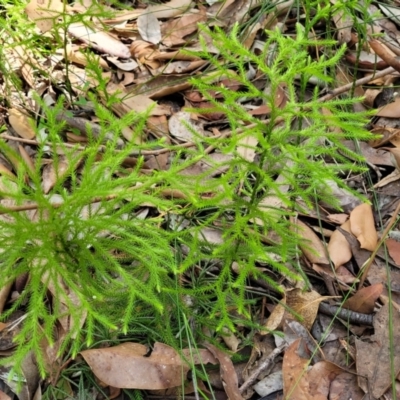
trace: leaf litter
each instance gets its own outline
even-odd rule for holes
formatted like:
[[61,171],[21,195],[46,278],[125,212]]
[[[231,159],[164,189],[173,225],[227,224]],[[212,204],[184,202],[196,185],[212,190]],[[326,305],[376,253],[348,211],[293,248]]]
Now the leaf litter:
[[[207,392],[204,382],[188,385],[188,371],[196,365],[220,364],[221,398],[238,399],[275,394],[286,399],[360,399],[366,394],[371,399],[390,396],[392,371],[395,379],[400,372],[399,350],[400,266],[398,227],[390,218],[398,211],[398,189],[389,192],[400,176],[389,174],[400,170],[399,100],[393,86],[399,79],[399,9],[395,1],[390,5],[377,4],[383,14],[371,24],[369,35],[378,30],[383,37],[368,39],[369,48],[358,52],[355,22],[342,12],[332,15],[338,42],[347,44],[346,63],[351,74],[359,66],[364,84],[354,85],[358,96],[365,96],[356,107],[378,110],[370,131],[381,135],[378,141],[360,144],[360,151],[375,175],[374,192],[364,189],[372,186],[361,176],[347,177],[349,186],[360,188],[368,198],[377,195],[377,203],[372,207],[338,188],[334,181],[329,185],[344,212],[338,217],[323,204],[318,205],[318,213],[309,209],[294,220],[293,227],[305,240],[302,250],[301,262],[316,290],[290,286],[288,279],[279,293],[265,297],[258,314],[254,315],[266,328],[249,343],[238,337],[244,331],[237,325],[237,334],[225,327],[219,340],[220,347],[223,340],[228,348],[225,352],[211,343],[198,343],[202,350],[182,349],[181,354],[163,343],[154,343],[152,349],[140,343],[130,342],[85,350],[80,353],[103,387],[153,390],[170,389],[185,385],[185,393],[198,395],[199,388]],[[64,64],[69,61],[74,78],[69,81],[77,100],[99,85],[97,77],[87,75],[85,68],[89,60],[98,62],[100,75],[109,82],[105,91],[124,100],[111,110],[120,118],[132,111],[149,113],[144,137],[136,137],[134,129],[124,129],[120,147],[127,141],[142,144],[152,136],[182,148],[189,148],[206,136],[223,136],[226,122],[224,113],[199,114],[196,110],[212,108],[212,103],[192,89],[189,78],[199,73],[208,74],[206,61],[181,50],[199,49],[200,39],[209,45],[209,51],[218,55],[210,39],[199,27],[199,23],[214,24],[216,20],[228,30],[237,20],[244,24],[256,6],[245,0],[203,3],[185,0],[174,0],[161,4],[139,3],[136,9],[114,10],[116,14],[106,20],[68,24],[69,42],[65,50],[56,49],[46,60],[44,76],[38,67],[45,61],[23,45],[15,46],[8,52],[7,67],[21,75],[27,86],[24,102],[16,88],[6,95],[8,108],[3,110],[6,132],[2,137],[32,168],[36,145],[47,139],[38,135],[34,117],[39,112],[31,98],[32,88],[54,105],[58,96],[53,83],[65,82]],[[71,16],[92,6],[91,0],[66,6],[60,1],[32,1],[25,8],[26,16],[35,22],[39,33],[45,35],[52,31],[59,22],[54,16],[64,11]],[[275,2],[275,7],[248,28],[245,45],[257,52],[262,43],[261,30],[279,27],[282,31],[294,32],[289,16],[294,2]],[[55,117],[66,124],[66,144],[80,143],[83,151],[88,129],[94,135],[101,130],[90,110],[78,107],[79,115],[74,115],[71,107]],[[26,375],[21,388],[11,383],[8,374],[10,367],[2,367],[1,378],[22,399],[41,398],[38,371],[27,359]],[[181,173],[189,177],[203,174],[203,184],[209,183],[213,175],[224,173],[224,157],[234,157],[211,150],[208,158]],[[42,187],[47,194],[56,185],[58,177],[71,168],[79,169],[79,161],[75,166],[43,160]],[[16,190],[9,178],[21,167],[11,151],[0,156],[1,192]],[[167,170],[172,150],[166,148],[152,154],[141,152],[145,157],[144,170]],[[20,326],[9,320],[0,330],[0,351],[9,351]],[[257,156],[257,139],[246,138],[234,152],[251,164]],[[2,306],[19,297],[24,287],[23,283],[0,288]],[[211,244],[223,242],[223,228],[204,228],[199,239]],[[339,66],[335,90],[343,94],[350,89],[352,80]],[[271,114],[271,107],[265,104],[246,104],[248,113],[264,118]],[[252,352],[245,369],[238,373],[230,356],[236,353],[248,354]],[[52,297],[60,296],[62,306],[69,302],[79,305],[66,286],[62,295],[49,286]],[[285,201],[275,196],[262,199],[259,206],[282,208]],[[62,369],[58,355],[50,360],[49,370],[58,364],[58,374],[52,377],[52,384],[56,386]],[[240,88],[232,77],[220,82],[222,88],[238,92]],[[59,320],[60,331],[67,330],[70,323],[83,325],[84,321],[69,321],[66,317]],[[287,100],[283,86],[280,97],[274,100],[275,107],[283,107]],[[287,194],[291,188],[280,174],[275,181]],[[2,198],[2,205],[13,211],[18,205]],[[387,222],[391,229],[391,238],[386,238],[381,232]],[[165,195],[186,198],[191,194],[168,191]],[[134,154],[125,163],[138,164],[138,155]],[[359,323],[363,315],[371,317],[366,327]],[[259,289],[259,281],[253,279],[250,289]],[[248,78],[262,80],[262,76],[253,76],[249,65]],[[24,212],[31,207],[35,216],[35,204],[25,204]],[[144,219],[152,205],[143,205]],[[351,313],[340,315],[338,304]],[[319,328],[326,317],[330,313],[329,324]],[[372,3],[367,12],[380,12]],[[360,281],[358,274],[363,269],[368,272]],[[2,75],[3,85],[8,87],[7,76]],[[74,393],[65,380],[66,392]],[[262,226],[262,220],[255,218],[254,223]],[[270,330],[280,331],[281,335],[271,334]],[[218,92],[209,94],[217,99]]]

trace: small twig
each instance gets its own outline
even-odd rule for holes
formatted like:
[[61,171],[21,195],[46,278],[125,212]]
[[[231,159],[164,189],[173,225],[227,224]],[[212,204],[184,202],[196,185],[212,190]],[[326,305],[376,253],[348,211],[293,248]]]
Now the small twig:
[[375,258],[377,253],[384,242],[389,232],[392,228],[395,223],[397,218],[400,211],[400,202],[399,202],[388,224],[382,234],[381,238],[376,247],[367,261],[363,266],[363,271],[362,275],[360,279],[359,288],[361,288],[362,287],[367,276],[370,268]]
[[326,95],[318,99],[318,102],[324,102],[329,100],[351,89],[351,88],[360,86],[368,83],[374,79],[380,78],[389,74],[396,72],[394,68],[389,67],[385,69],[363,78],[356,80],[355,82],[351,82],[347,84],[332,90]]
[[278,355],[279,355],[287,348],[288,344],[284,342],[269,354],[267,358],[262,361],[259,365],[242,385],[239,389],[239,392],[242,393],[252,385],[260,374],[262,372],[269,367]]
[[[189,142],[177,145],[172,148],[164,148],[156,150],[141,150],[133,151],[129,154],[130,156],[149,155],[157,155],[176,150],[183,148],[193,147],[197,145],[194,143]],[[5,134],[1,134],[0,138],[37,146],[42,144],[46,144],[50,146],[50,143],[41,143],[35,140],[28,139],[16,137],[9,135]],[[80,146],[75,145],[77,144],[64,143],[61,145],[60,143],[59,147],[65,146],[64,147],[78,150],[83,151],[87,148]],[[103,145],[99,145],[99,150],[103,150],[107,147]],[[116,149],[115,152],[117,153],[121,151]]]
[[369,326],[373,326],[373,316],[369,314],[365,314],[356,312],[336,306],[330,305],[326,303],[319,303],[319,311],[326,315],[340,318],[354,324],[364,325]]
[[369,44],[376,54],[389,65],[397,71],[400,72],[400,63],[398,59],[388,52],[388,51],[387,47],[375,39],[369,41]]

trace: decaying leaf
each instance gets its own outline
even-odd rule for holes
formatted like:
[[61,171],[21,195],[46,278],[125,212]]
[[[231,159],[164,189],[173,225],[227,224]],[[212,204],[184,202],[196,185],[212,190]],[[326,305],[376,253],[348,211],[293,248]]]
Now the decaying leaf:
[[[356,339],[357,362],[356,361],[357,371],[360,377],[367,377],[368,382],[363,379],[359,379],[360,385],[365,392],[371,393],[374,398],[380,398],[389,388],[392,382],[392,364],[393,366],[394,377],[398,375],[400,371],[400,312],[395,312],[389,313],[389,304],[385,304],[374,317],[374,334],[371,338],[372,341],[367,342],[360,339]],[[390,339],[390,335],[393,335],[393,340]],[[391,318],[391,324],[388,323]]]
[[348,299],[343,303],[343,307],[359,313],[370,314],[374,311],[375,303],[377,301],[383,290],[383,285],[380,283],[359,289],[356,294]]
[[319,303],[325,299],[318,293],[316,291],[304,292],[300,289],[293,289],[286,292],[287,299],[286,303],[289,310],[292,309],[296,313],[302,317],[302,321],[300,321],[309,331],[313,324],[315,319],[318,312]]
[[327,361],[321,361],[316,364],[310,369],[308,369],[310,359],[306,357],[306,352],[301,348],[306,345],[300,338],[288,347],[285,353],[283,363],[283,382],[284,398],[288,400],[308,400],[313,399],[324,400],[328,400],[330,385],[334,378],[344,371],[341,368]]
[[[89,365],[94,373],[100,380],[108,385],[119,388],[153,389],[153,390],[170,388],[180,386],[190,367],[181,357],[178,352],[171,347],[161,343],[155,343],[151,353],[148,357],[149,350],[146,346],[136,343],[127,342],[116,346],[107,348],[86,350],[81,353],[85,360]],[[206,363],[215,361],[208,351],[200,350],[198,359],[188,359],[195,363],[200,362]],[[189,356],[189,352],[185,355]]]
[[33,125],[33,120],[29,117],[23,112],[15,108],[11,108],[13,109],[9,109],[9,122],[11,126],[16,132],[19,135],[23,138],[32,139],[36,136],[36,132],[33,128],[34,124]]
[[214,346],[208,343],[204,345],[218,360],[220,364],[220,372],[223,385],[227,395],[230,400],[244,400],[238,388],[238,380],[237,375],[230,357]]

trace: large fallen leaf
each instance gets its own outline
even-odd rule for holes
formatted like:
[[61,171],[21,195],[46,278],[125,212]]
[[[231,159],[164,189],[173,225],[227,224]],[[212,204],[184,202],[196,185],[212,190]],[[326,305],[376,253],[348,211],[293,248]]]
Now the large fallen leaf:
[[375,303],[376,301],[382,293],[383,289],[382,283],[378,283],[373,285],[360,289],[356,294],[345,301],[343,307],[359,313],[370,314],[374,311]]
[[[140,344],[127,342],[114,347],[88,350],[80,352],[98,379],[110,386],[121,388],[133,388],[147,390],[165,389],[182,385],[183,380],[190,368],[188,364],[182,359],[178,352],[171,347],[161,343],[155,343],[154,348],[150,356],[146,356],[148,353],[148,348]],[[199,357],[190,360],[194,363],[205,363],[210,362],[215,363],[214,357],[206,350],[199,350]],[[189,357],[189,352],[186,352],[185,356]]]
[[350,223],[351,231],[357,238],[360,244],[361,248],[367,250],[372,251],[376,248],[378,240],[378,236],[375,228],[375,224],[371,206],[368,204],[361,204],[355,208],[350,214]]
[[356,364],[359,377],[367,377],[368,383],[361,379],[360,384],[363,390],[371,394],[373,398],[381,398],[391,385],[394,372],[394,378],[400,373],[400,312],[395,312],[389,313],[389,305],[385,304],[374,317],[374,333],[368,343],[356,338],[356,351],[357,357]]
[[283,378],[284,400],[328,400],[329,396],[329,391],[331,383],[336,376],[343,372],[341,368],[330,362],[326,361],[321,361],[317,363],[308,371],[309,359],[302,356],[304,352],[302,348],[306,347],[301,339],[298,339],[287,348],[283,360]]

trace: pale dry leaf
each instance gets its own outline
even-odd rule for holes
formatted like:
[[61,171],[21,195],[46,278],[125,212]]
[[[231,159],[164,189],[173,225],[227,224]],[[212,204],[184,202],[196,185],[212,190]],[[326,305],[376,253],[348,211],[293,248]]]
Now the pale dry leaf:
[[168,123],[170,133],[175,137],[180,140],[187,142],[192,142],[194,141],[204,134],[200,126],[196,122],[191,119],[191,113],[184,111],[179,111],[171,116]]
[[88,26],[81,23],[73,23],[68,26],[68,33],[82,42],[87,44],[100,52],[109,54],[117,57],[124,58],[130,58],[131,56],[128,47],[116,39],[106,32],[103,31],[102,28],[96,26],[92,28]]
[[90,367],[97,378],[108,385],[118,388],[130,388],[146,390],[153,390],[170,388],[180,386],[185,376],[189,370],[189,366],[182,360],[178,352],[171,347],[161,343],[155,343],[153,350],[150,356],[146,356],[148,352],[148,348],[142,344],[126,342],[117,346],[105,348],[86,350],[80,353]]
[[304,239],[299,246],[305,256],[311,263],[316,264],[329,264],[329,260],[327,254],[326,248],[315,232],[307,225],[301,221],[297,219],[294,223],[293,230],[300,236]]
[[378,241],[378,236],[375,228],[375,224],[371,205],[365,203],[356,207],[350,214],[350,225],[352,234],[357,237],[361,248],[371,251],[374,251],[377,245]]
[[25,139],[34,139],[36,135],[34,128],[33,130],[34,123],[32,119],[26,114],[20,110],[15,108],[8,109],[9,115],[9,122],[11,126],[19,136]]
[[382,179],[373,186],[374,189],[380,188],[385,186],[400,179],[400,172],[396,167],[396,169]]
[[256,152],[256,148],[258,144],[258,139],[254,136],[245,136],[244,138],[240,139],[238,143],[237,152],[241,157],[247,161],[252,163],[254,160]]
[[262,379],[256,383],[253,387],[257,394],[263,397],[269,396],[268,395],[279,391],[283,389],[283,375],[282,371],[277,371],[269,374],[266,378]]
[[224,342],[229,349],[234,352],[237,352],[240,342],[241,342],[230,329],[229,329],[225,327],[221,330],[221,336]]
[[55,23],[57,23],[57,17],[62,15],[60,14],[64,12],[64,3],[60,0],[31,0],[27,6],[26,5],[25,11],[28,17],[35,22],[39,29],[44,33],[49,31],[53,28]]
[[281,324],[284,316],[285,314],[286,306],[285,308],[286,302],[286,292],[284,292],[283,297],[281,300],[275,307],[272,311],[265,324],[264,325],[265,330],[263,329],[260,333],[263,335],[268,334],[272,331],[276,330]]
[[161,32],[160,23],[154,13],[144,13],[138,17],[137,22],[138,29],[139,33],[143,40],[147,41],[153,44],[158,44],[161,40]]
[[332,235],[329,242],[328,247],[328,253],[331,260],[335,267],[336,268],[346,263],[352,258],[352,254],[351,247],[349,243],[344,236],[339,230],[335,230]]
[[148,13],[152,13],[156,18],[161,19],[168,19],[180,15],[192,7],[192,0],[172,0],[168,2],[163,4],[150,5],[144,12]]

